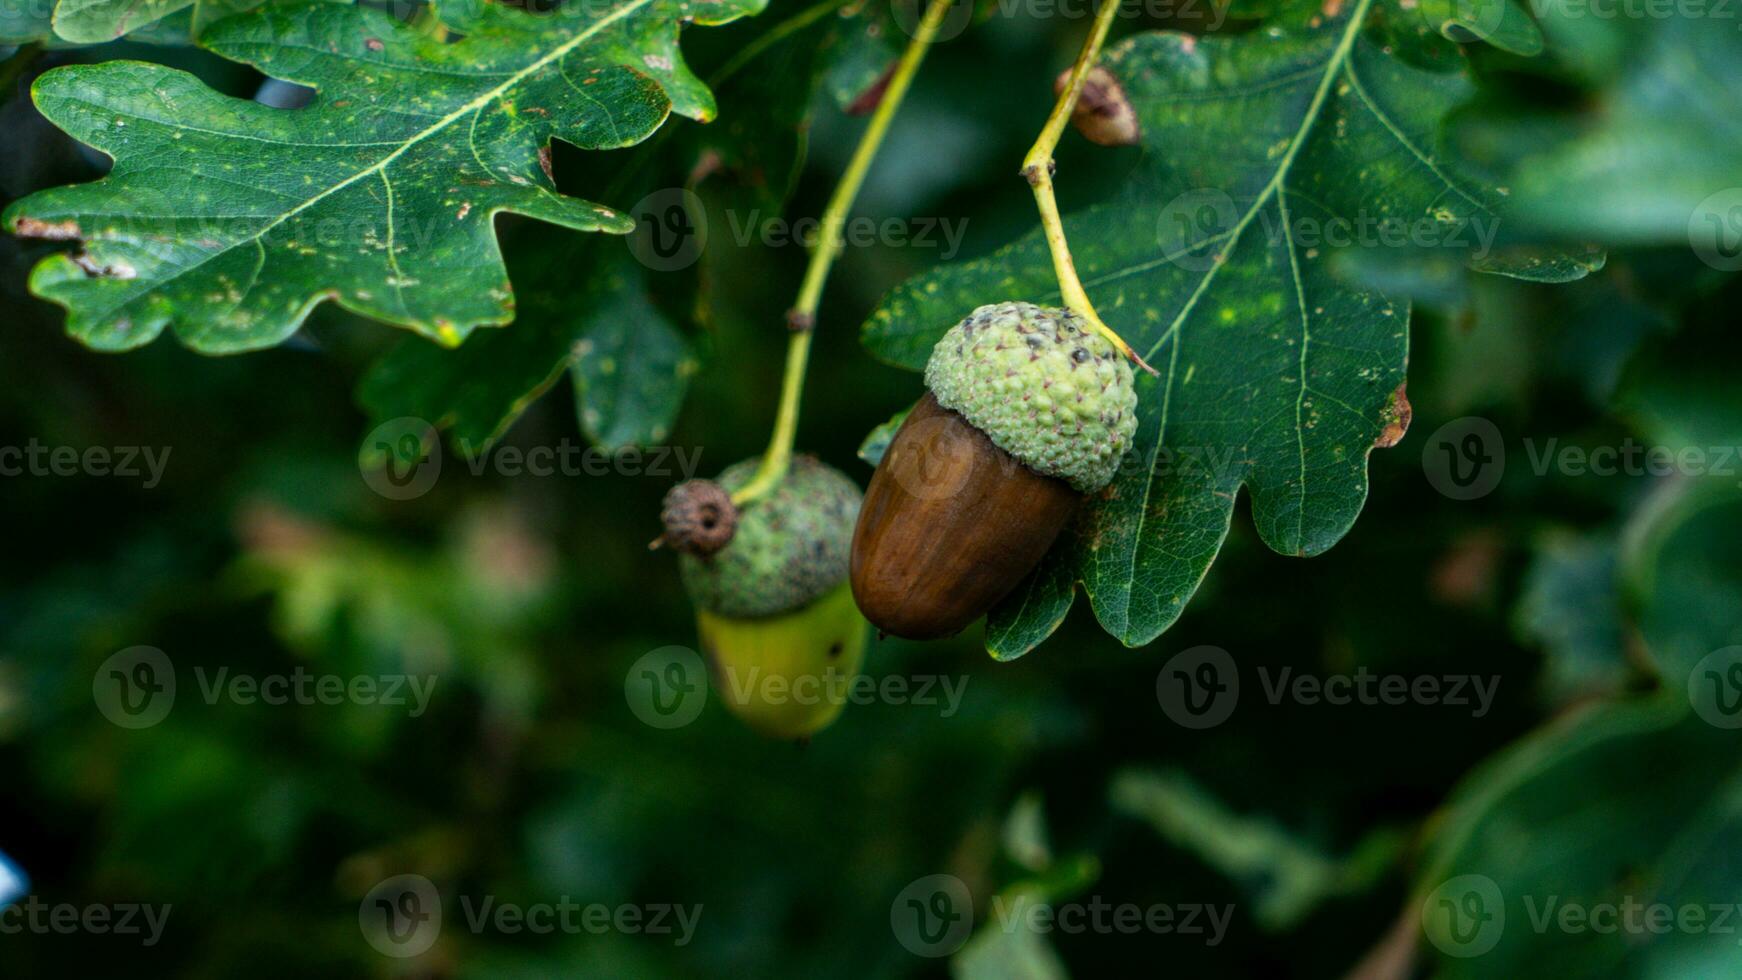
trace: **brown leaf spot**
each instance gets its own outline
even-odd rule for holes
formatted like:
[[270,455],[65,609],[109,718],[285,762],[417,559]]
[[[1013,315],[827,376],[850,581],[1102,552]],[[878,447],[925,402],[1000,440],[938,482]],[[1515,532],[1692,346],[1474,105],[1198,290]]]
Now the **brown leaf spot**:
[[62,241],[79,239],[81,235],[80,229],[76,221],[70,220],[55,222],[48,222],[28,217],[19,217],[14,224],[14,233],[20,237]]
[[539,164],[547,178],[554,180],[551,163],[551,150],[548,144],[540,147],[538,151],[538,158]]
[[1374,448],[1391,448],[1401,441],[1407,431],[1412,420],[1413,410],[1406,393],[1407,381],[1393,392],[1390,401],[1381,415],[1384,426],[1374,443]]
[[110,278],[124,280],[136,278],[137,272],[130,264],[120,261],[107,265],[100,265],[84,251],[71,256],[71,260],[91,278]]
[[376,38],[368,38],[365,42],[366,48],[371,51],[380,51],[384,49],[384,45],[382,41]]
[[[1135,145],[1139,138],[1139,127],[1135,113],[1122,88],[1112,74],[1098,65],[1089,71],[1072,114],[1073,125],[1089,140],[1103,146]],[[1063,92],[1068,83],[1070,72],[1066,71],[1055,80],[1055,94]]]

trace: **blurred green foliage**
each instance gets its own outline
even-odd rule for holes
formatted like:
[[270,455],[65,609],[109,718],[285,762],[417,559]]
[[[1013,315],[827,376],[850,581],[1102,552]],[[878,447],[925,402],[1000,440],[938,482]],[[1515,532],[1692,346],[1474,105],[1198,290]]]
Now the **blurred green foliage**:
[[[1742,643],[1742,469],[1599,475],[1557,464],[1544,447],[1742,447],[1736,320],[1742,282],[1706,264],[1654,220],[1610,241],[1601,226],[1566,230],[1619,248],[1588,282],[1552,287],[1485,278],[1430,292],[1415,314],[1409,386],[1415,424],[1397,447],[1373,456],[1370,500],[1348,539],[1311,561],[1272,554],[1242,512],[1214,570],[1176,626],[1143,650],[1125,650],[1080,610],[1033,656],[997,665],[974,634],[925,646],[885,639],[866,658],[871,677],[965,682],[960,704],[860,703],[804,747],[761,739],[710,702],[692,725],[662,730],[641,723],[623,697],[630,668],[649,650],[694,643],[693,623],[670,556],[648,551],[663,490],[683,474],[624,464],[608,475],[514,476],[448,449],[433,489],[408,501],[375,494],[356,464],[369,419],[355,393],[392,331],[323,309],[291,347],[212,360],[163,342],[123,357],[93,355],[63,337],[58,310],[25,296],[23,274],[44,247],[0,240],[0,446],[167,448],[163,481],[95,475],[0,477],[6,559],[0,567],[0,843],[48,904],[172,906],[160,943],[87,930],[0,933],[0,971],[9,976],[347,977],[750,976],[1343,976],[1361,962],[1368,975],[1720,977],[1742,969],[1736,938],[1711,928],[1607,934],[1533,918],[1547,903],[1716,908],[1742,900],[1735,731],[1710,722],[1731,647]],[[1013,174],[1085,22],[992,15],[934,52],[862,198],[860,214],[966,218],[965,256],[983,255],[1033,225],[1028,188]],[[702,365],[667,443],[699,453],[702,475],[759,451],[774,408],[785,310],[803,267],[803,251],[718,236],[697,271],[649,274],[645,297],[680,326]],[[1475,51],[1486,102],[1466,135],[1578,158],[1583,134],[1627,122],[1661,41],[1626,38],[1653,25],[1556,21],[1542,12],[1543,58]],[[934,250],[877,246],[847,250],[824,303],[799,445],[863,480],[862,437],[918,397],[918,380],[865,357],[854,329],[889,288],[942,259]],[[193,50],[122,47],[29,56],[0,109],[0,198],[97,175],[98,164],[33,116],[16,83],[47,63],[125,55],[179,63],[231,94],[252,95],[257,76]],[[487,896],[502,904],[701,905],[692,940],[623,931],[545,935],[467,928],[467,911]],[[427,709],[360,702],[272,705],[203,693],[217,674],[433,677]],[[431,951],[405,961],[381,955],[358,930],[359,904],[384,878],[425,875],[444,896],[445,925]],[[1489,710],[1429,701],[1337,705],[1265,694],[1282,669],[1316,677],[1480,678],[1496,682]],[[1213,729],[1182,728],[1157,703],[1158,674],[1175,654],[1207,643],[1232,654],[1243,681],[1237,710]],[[1008,914],[1014,902],[1233,910],[1225,932],[1027,930]],[[1480,500],[1450,500],[1423,473],[1434,432],[1465,415],[1493,421],[1508,452],[1503,478]],[[93,691],[110,656],[140,644],[166,652],[180,684],[172,712],[149,729],[111,724]],[[892,919],[904,887],[937,874],[965,885],[977,931],[954,957],[917,957]],[[863,122],[839,112],[843,82],[819,86],[788,214],[817,213]],[[560,384],[526,410],[500,448],[581,446],[575,391]],[[1060,192],[1083,203],[1134,159],[1066,139]],[[796,5],[777,3],[762,19],[685,38],[703,77]],[[510,267],[585,261],[583,249],[504,221]],[[1664,159],[1708,137],[1668,115],[1632,140]],[[745,193],[725,175],[698,184],[718,230]],[[558,173],[621,166],[635,151],[582,158],[558,147]],[[1504,904],[1503,930],[1464,932],[1448,911],[1490,912]],[[1737,90],[1714,81],[1701,96],[1734,126]],[[1700,154],[1709,163],[1742,187],[1742,157]],[[721,96],[721,122],[757,110]]]

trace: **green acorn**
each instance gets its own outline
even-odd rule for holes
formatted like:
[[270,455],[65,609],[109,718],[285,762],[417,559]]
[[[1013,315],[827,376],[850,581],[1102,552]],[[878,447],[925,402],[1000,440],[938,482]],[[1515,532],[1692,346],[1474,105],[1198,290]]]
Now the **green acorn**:
[[1073,312],[1013,302],[981,307],[947,332],[934,348],[925,376],[928,393],[895,434],[869,485],[853,539],[850,582],[861,610],[881,631],[923,640],[957,633],[983,615],[1035,567],[1087,495],[1102,490],[1114,477],[1136,431],[1136,397],[1131,366],[1123,354]]
[[866,623],[853,603],[847,577],[851,538],[861,500],[860,490],[846,476],[809,456],[798,456],[779,485],[740,509],[731,503],[730,494],[751,481],[760,462],[755,458],[729,466],[716,481],[692,480],[668,492],[662,517],[667,529],[664,540],[681,552],[679,560],[685,588],[698,611],[698,634],[714,675],[717,689],[730,710],[756,730],[779,738],[804,738],[832,723],[846,702],[841,696],[860,669],[866,643]]

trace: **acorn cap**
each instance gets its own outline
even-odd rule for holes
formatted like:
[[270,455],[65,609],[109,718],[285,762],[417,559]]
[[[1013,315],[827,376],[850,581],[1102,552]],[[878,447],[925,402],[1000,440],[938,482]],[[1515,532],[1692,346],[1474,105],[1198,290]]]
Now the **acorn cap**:
[[1018,302],[982,306],[948,331],[934,348],[925,375],[926,384],[941,406],[957,412],[1015,459],[1042,475],[1057,477],[1084,494],[1097,491],[1109,484],[1132,441],[1136,425],[1136,397],[1131,367],[1124,356],[1073,312]]
[[[842,473],[808,456],[795,456],[785,479],[773,490],[739,509],[735,531],[726,547],[707,557],[682,553],[679,559],[684,586],[698,608],[727,617],[752,618],[775,615],[808,604],[840,584],[847,575],[851,539],[862,496],[858,487]],[[715,482],[730,493],[751,481],[761,460],[752,457],[727,468]]]

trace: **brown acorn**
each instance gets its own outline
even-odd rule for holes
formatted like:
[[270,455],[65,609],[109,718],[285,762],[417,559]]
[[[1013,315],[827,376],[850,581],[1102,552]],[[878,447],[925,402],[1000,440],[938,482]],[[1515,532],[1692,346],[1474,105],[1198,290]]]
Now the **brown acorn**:
[[898,429],[869,484],[855,530],[849,569],[853,594],[866,618],[884,632],[913,640],[954,635],[982,616],[1034,568],[1070,520],[1082,498],[1110,483],[1134,434],[1136,401],[1130,365],[1118,351],[1071,312],[1018,303],[981,307],[945,334],[934,349],[926,371],[927,394]]

